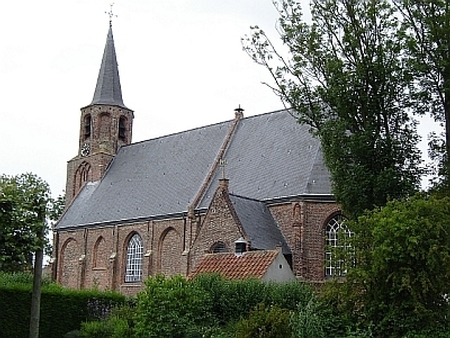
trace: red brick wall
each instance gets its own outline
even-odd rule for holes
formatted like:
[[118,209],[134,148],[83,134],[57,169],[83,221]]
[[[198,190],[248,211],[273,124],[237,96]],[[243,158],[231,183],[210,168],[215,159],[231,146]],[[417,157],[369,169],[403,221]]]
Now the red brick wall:
[[241,227],[236,217],[232,212],[231,202],[229,199],[226,188],[223,190],[219,189],[214,196],[209,209],[204,218],[197,237],[190,252],[190,262],[189,273],[193,271],[200,260],[205,253],[209,252],[214,243],[221,241],[228,247],[229,251],[234,252],[234,242],[241,237],[244,237]]
[[[181,218],[117,225],[108,227],[59,232],[59,249],[57,265],[57,281],[64,285],[75,288],[90,287],[119,290],[126,294],[134,294],[143,288],[143,283],[124,283],[127,244],[134,233],[138,233],[143,242],[143,279],[161,273],[167,275],[182,274],[186,275],[192,272],[204,254],[209,251],[213,244],[219,241],[225,243],[230,251],[234,251],[234,241],[245,235],[233,210],[226,188],[222,188],[216,192],[208,212],[203,215],[197,215],[193,218]],[[324,276],[323,266],[324,260],[324,227],[329,218],[340,210],[335,203],[306,201],[273,205],[269,208],[293,252],[293,270],[296,275],[309,281],[322,281]]]
[[293,269],[295,274],[303,279],[313,281],[322,281],[324,277],[324,228],[329,218],[334,214],[339,211],[339,207],[334,203],[326,202],[303,201],[299,202],[281,204],[270,206],[270,209],[278,225],[282,231],[293,253]]
[[177,275],[175,274],[185,273],[185,267],[183,253],[183,241],[182,239],[183,233],[180,234],[178,231],[171,227],[168,227],[163,233],[158,244],[158,256],[157,269],[158,273],[168,276]]
[[63,285],[73,288],[78,288],[79,286],[78,280],[79,266],[79,260],[81,256],[77,240],[69,235],[63,243],[61,250],[62,252],[62,258],[59,266],[60,268],[58,281]]
[[155,274],[162,273],[169,275],[176,274],[186,274],[186,263],[187,257],[183,255],[184,247],[184,237],[185,219],[177,219],[127,224],[100,228],[84,229],[73,231],[59,231],[59,249],[57,267],[57,281],[63,285],[75,288],[86,288],[97,287],[103,289],[128,290],[132,293],[142,288],[142,283],[125,283],[126,255],[127,248],[130,238],[137,232],[143,241],[143,260],[142,265],[143,279]]
[[[79,153],[72,159],[68,162],[67,171],[66,196],[66,205],[69,205],[74,196],[78,193],[80,186],[80,180],[77,176],[77,171],[86,162],[90,168],[89,174],[87,178],[87,182],[94,182],[100,180],[114,156],[122,145],[130,144],[132,139],[132,133],[133,111],[116,106],[104,105],[92,105],[81,109],[79,143]],[[120,117],[124,117],[125,125],[125,139],[119,139],[119,123]],[[91,132],[89,137],[85,137],[85,116],[91,115]],[[82,146],[85,142],[89,142],[90,146],[90,153],[87,157],[82,157],[80,151]]]

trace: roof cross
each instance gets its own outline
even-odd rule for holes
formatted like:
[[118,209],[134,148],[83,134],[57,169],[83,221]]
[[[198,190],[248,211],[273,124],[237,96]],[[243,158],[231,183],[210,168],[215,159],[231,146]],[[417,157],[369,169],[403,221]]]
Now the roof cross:
[[117,17],[117,15],[114,15],[113,12],[112,8],[114,4],[115,3],[111,3],[110,5],[110,9],[109,12],[105,12],[107,15],[108,13],[109,19],[110,27],[112,23],[112,18],[115,17]]

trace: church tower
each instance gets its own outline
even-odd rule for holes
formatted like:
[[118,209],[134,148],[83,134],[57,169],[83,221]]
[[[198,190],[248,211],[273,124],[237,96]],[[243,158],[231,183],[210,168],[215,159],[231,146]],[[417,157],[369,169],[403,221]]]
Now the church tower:
[[133,111],[126,107],[123,102],[117,61],[112,30],[111,20],[110,20],[106,43],[92,103],[81,109],[79,140],[79,150],[77,156],[68,161],[66,189],[66,206],[68,206],[79,191],[87,182],[94,182],[101,179],[109,164],[122,145],[130,144],[132,139],[132,124],[134,116]]

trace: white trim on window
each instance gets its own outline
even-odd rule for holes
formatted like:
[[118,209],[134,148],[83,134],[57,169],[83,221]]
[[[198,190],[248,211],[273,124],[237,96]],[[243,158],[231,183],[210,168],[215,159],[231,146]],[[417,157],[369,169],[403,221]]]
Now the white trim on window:
[[130,238],[127,248],[127,256],[125,276],[125,282],[138,282],[142,281],[142,271],[143,249],[143,243],[141,237],[136,233]]
[[341,258],[336,256],[335,248],[349,248],[350,244],[346,241],[354,234],[345,226],[346,217],[339,213],[328,221],[325,231],[325,277],[344,277],[347,271],[346,262]]

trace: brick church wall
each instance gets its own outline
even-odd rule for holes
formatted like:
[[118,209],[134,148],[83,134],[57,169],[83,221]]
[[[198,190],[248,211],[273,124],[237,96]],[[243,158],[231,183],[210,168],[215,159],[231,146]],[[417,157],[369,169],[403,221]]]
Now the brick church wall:
[[87,229],[85,235],[86,236],[84,249],[86,257],[85,258],[85,274],[83,287],[89,288],[92,287],[98,287],[102,289],[110,289],[112,282],[110,272],[111,267],[110,258],[113,252],[112,242],[114,244],[114,227],[103,228]]
[[[210,252],[212,245],[219,241],[224,243],[230,252],[234,250],[234,241],[243,236],[241,232],[239,222],[230,208],[228,195],[224,192],[216,195],[207,213],[192,220],[187,217],[127,224],[98,228],[82,229],[74,231],[59,231],[58,282],[71,288],[85,288],[98,287],[102,289],[114,289],[130,295],[135,294],[143,288],[143,283],[125,283],[126,255],[128,242],[134,233],[138,233],[143,241],[143,279],[158,274],[172,275],[177,274],[187,275],[193,271],[205,253]],[[324,229],[329,219],[340,211],[336,203],[306,201],[273,205],[269,208],[293,252],[293,270],[298,277],[311,281],[322,281],[324,277]],[[200,227],[196,233],[196,227],[200,220]]]
[[176,219],[171,219],[154,222],[154,236],[152,244],[153,250],[153,265],[154,267],[152,275],[160,274],[164,274],[169,276],[177,274],[186,274],[186,257],[182,255],[186,248],[184,242],[185,230],[184,230],[187,223],[187,220],[183,218],[178,218]]
[[[104,172],[113,158],[113,156],[109,154],[104,154],[100,153],[95,156],[92,156],[88,158],[77,157],[69,161],[67,167],[67,177],[72,179],[67,179],[66,188],[66,193],[67,203],[71,202],[78,192],[86,182],[94,182],[99,181],[102,177]],[[79,169],[83,166],[89,168],[87,178],[86,176],[86,181],[82,181],[80,176]]]
[[187,258],[183,253],[185,249],[184,240],[184,230],[186,221],[182,219],[170,219],[172,220],[155,221],[136,223],[59,232],[59,242],[61,246],[59,251],[58,282],[66,286],[74,288],[88,288],[97,287],[101,289],[118,289],[127,294],[133,294],[142,289],[142,283],[125,283],[126,255],[128,243],[133,234],[138,233],[143,242],[143,263],[142,267],[143,280],[150,276],[162,273],[166,275],[186,274],[187,264]]
[[299,277],[306,280],[315,281],[322,281],[324,278],[324,245],[325,227],[327,222],[335,213],[339,212],[339,208],[335,203],[310,201],[304,201],[300,202],[288,203],[270,206],[270,209],[278,225],[284,234],[285,238],[293,253],[293,271]]
[[230,203],[229,198],[226,192],[219,190],[215,195],[208,211],[203,220],[199,233],[191,250],[190,255],[190,265],[189,272],[193,271],[205,253],[211,253],[211,246],[219,241],[224,243],[230,252],[234,252],[234,242],[244,235],[239,230],[236,218],[233,217],[233,214],[230,209]]

